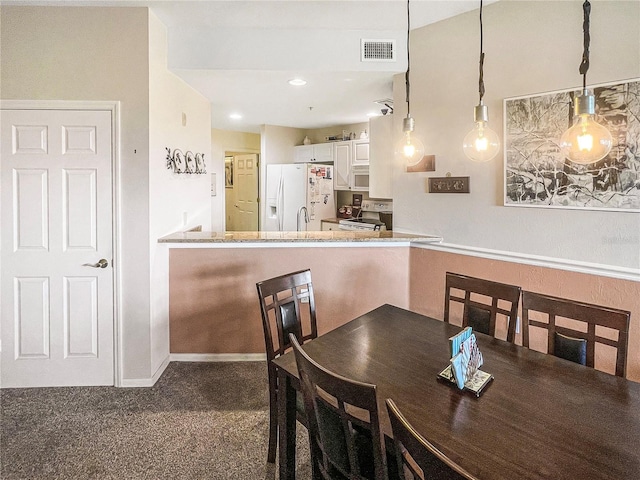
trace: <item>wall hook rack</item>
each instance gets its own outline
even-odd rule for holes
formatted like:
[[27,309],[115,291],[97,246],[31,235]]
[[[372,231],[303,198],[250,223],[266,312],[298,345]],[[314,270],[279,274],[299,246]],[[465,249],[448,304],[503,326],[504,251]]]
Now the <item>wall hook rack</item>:
[[194,153],[190,151],[184,153],[179,149],[172,150],[166,146],[167,153],[166,162],[166,168],[177,174],[206,174],[206,167],[204,159],[204,153]]

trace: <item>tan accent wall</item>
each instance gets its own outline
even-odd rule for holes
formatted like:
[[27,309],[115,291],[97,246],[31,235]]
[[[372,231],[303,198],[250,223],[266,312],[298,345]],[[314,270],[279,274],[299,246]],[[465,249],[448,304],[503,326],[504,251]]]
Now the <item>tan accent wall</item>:
[[170,353],[264,353],[264,339],[255,284],[259,281],[290,272],[307,268],[311,268],[316,300],[319,334],[323,334],[380,305],[388,303],[407,308],[409,304],[409,247],[367,247],[349,248],[336,247],[332,248],[218,248],[170,249]]
[[[629,336],[629,348],[627,362],[627,378],[640,382],[640,282],[534,266],[425,249],[410,248],[410,271],[409,276],[410,294],[409,309],[442,320],[444,312],[445,273],[448,271],[521,286],[523,290],[527,290],[631,311],[631,322]],[[597,351],[596,363],[601,361],[613,371],[613,361],[606,351]],[[515,338],[518,344],[522,343],[521,333]],[[530,345],[534,347],[536,339],[532,338]]]

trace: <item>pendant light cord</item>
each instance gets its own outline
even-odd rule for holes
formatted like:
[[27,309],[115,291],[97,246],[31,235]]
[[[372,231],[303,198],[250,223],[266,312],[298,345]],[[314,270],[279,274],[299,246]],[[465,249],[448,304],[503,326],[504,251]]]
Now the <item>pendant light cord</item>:
[[482,104],[483,97],[485,93],[485,89],[483,75],[484,54],[483,49],[483,21],[482,17],[483,7],[483,2],[484,1],[480,0],[480,13],[479,17],[480,21],[480,48],[479,71],[479,96],[480,104]]
[[409,77],[410,73],[410,0],[407,0],[407,69],[405,75],[406,94],[407,112],[407,117],[411,116],[410,115],[410,81]]
[[589,58],[590,36],[589,29],[590,31],[590,16],[591,6],[590,1],[586,0],[583,4],[583,11],[584,15],[583,20],[583,52],[582,59],[581,63],[579,67],[579,73],[583,75],[583,89],[586,89],[586,75],[589,68]]

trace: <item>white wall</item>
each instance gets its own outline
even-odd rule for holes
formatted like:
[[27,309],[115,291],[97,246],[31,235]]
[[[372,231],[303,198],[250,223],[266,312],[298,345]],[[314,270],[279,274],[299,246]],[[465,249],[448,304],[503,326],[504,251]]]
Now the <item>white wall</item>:
[[[501,154],[488,164],[476,164],[467,160],[461,149],[462,138],[473,126],[473,108],[478,102],[478,64],[479,42],[478,11],[414,30],[411,37],[411,111],[416,120],[416,132],[422,137],[428,152],[436,155],[436,172],[426,174],[406,173],[397,164],[394,173],[394,229],[441,235],[446,243],[636,269],[640,268],[640,213],[510,207],[502,206],[503,182],[503,159]],[[503,0],[484,8],[485,102],[489,108],[491,125],[503,139],[502,110],[504,98],[578,87],[582,79],[578,72],[582,51],[582,1],[519,1]],[[593,1],[591,18],[591,64],[587,83],[594,84],[618,81],[640,76],[640,1]],[[448,171],[454,176],[470,176],[471,194],[427,194],[427,176],[444,176]],[[404,75],[397,75],[394,84],[396,130],[406,113]]]
[[168,260],[164,246],[158,246],[157,239],[170,233],[199,226],[209,231],[211,222],[210,174],[177,174],[166,168],[166,147],[196,153],[203,153],[208,173],[211,162],[211,113],[209,101],[178,77],[167,70],[167,29],[153,13],[149,10],[149,171],[149,239],[150,261],[150,328],[151,374],[155,376],[169,356],[168,273]]

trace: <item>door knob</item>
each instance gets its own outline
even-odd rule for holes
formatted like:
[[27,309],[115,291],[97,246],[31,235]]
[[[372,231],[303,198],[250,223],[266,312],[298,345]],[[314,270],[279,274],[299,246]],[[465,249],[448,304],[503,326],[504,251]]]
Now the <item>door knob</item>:
[[106,268],[108,265],[108,261],[105,259],[100,259],[97,263],[93,264],[87,263],[83,264],[83,266],[87,266],[95,268]]

